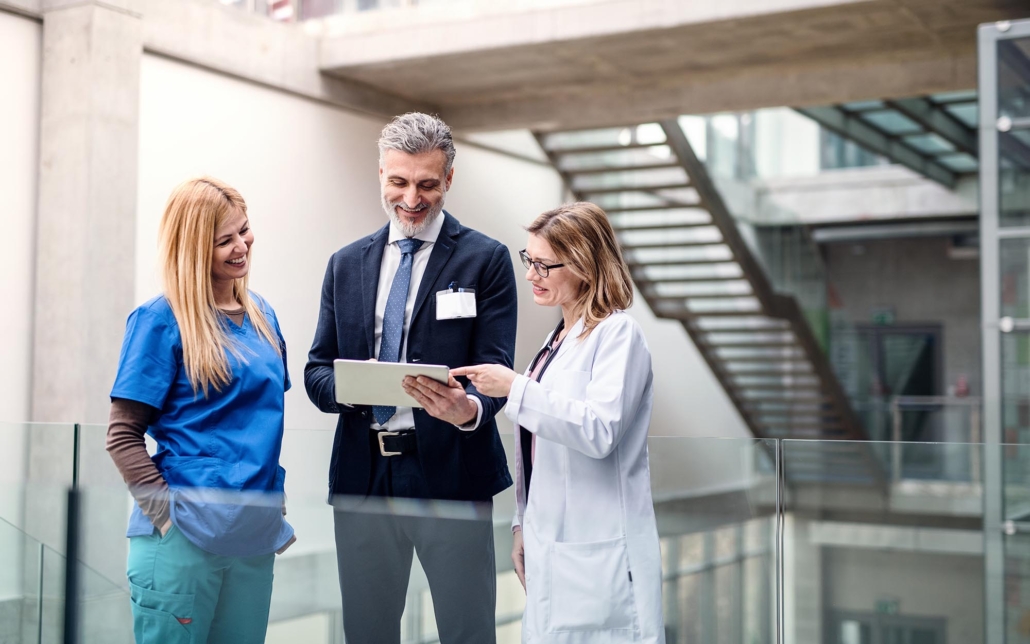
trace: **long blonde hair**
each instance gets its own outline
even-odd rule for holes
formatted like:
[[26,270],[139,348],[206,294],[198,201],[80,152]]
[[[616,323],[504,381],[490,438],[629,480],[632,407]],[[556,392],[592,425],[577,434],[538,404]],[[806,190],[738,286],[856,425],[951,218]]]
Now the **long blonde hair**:
[[[185,181],[174,189],[168,201],[161,221],[159,235],[159,252],[165,296],[170,305],[179,327],[186,373],[195,393],[201,390],[207,398],[209,386],[219,391],[233,379],[226,350],[243,359],[216,306],[211,278],[214,237],[217,230],[233,215],[247,212],[246,202],[235,189],[212,177],[200,177]],[[261,336],[271,344],[280,355],[280,344],[265,316],[248,291],[248,275],[233,281],[233,295],[242,306]]]
[[541,214],[527,229],[529,233],[540,236],[550,245],[556,255],[556,260],[581,280],[579,296],[574,304],[574,311],[584,318],[585,329],[580,337],[585,337],[604,319],[616,311],[628,308],[633,302],[633,288],[629,270],[623,258],[619,244],[605,212],[597,205],[587,202],[574,202]]

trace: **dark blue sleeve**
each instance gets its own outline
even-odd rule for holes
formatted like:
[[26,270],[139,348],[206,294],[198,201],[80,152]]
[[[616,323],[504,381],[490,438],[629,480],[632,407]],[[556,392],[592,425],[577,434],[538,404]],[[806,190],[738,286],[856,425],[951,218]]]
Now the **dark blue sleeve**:
[[280,344],[280,348],[284,370],[284,391],[290,391],[292,384],[289,373],[289,369],[287,355],[287,346],[276,315],[273,310],[269,307],[270,315]]
[[128,319],[120,355],[117,374],[110,398],[120,398],[144,403],[160,410],[164,407],[165,400],[175,381],[181,360],[181,342],[174,318],[169,312],[157,311],[150,307],[140,307],[131,313]]
[[334,261],[331,257],[327,268],[323,283],[320,308],[315,334],[304,373],[305,388],[310,399],[318,409],[326,413],[338,413],[342,411],[335,399],[334,370],[334,360],[338,358],[338,346],[336,336],[336,324],[334,300]]
[[[492,255],[477,289],[477,316],[471,340],[469,364],[500,364],[509,368],[513,367],[517,320],[517,296],[516,283],[511,259],[505,246],[498,244]],[[480,425],[497,414],[507,401],[505,397],[489,397],[479,393],[472,384],[467,383],[466,392],[477,397],[483,405],[483,413]]]

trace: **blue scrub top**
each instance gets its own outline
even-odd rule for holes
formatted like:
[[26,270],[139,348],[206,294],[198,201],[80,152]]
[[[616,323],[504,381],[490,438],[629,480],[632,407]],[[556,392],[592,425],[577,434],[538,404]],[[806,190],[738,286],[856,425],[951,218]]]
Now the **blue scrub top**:
[[[192,543],[211,553],[228,556],[253,556],[271,553],[285,545],[294,532],[282,515],[285,470],[278,465],[284,429],[284,393],[291,385],[286,366],[286,348],[274,311],[259,297],[251,293],[278,337],[282,356],[258,332],[247,315],[240,327],[226,317],[225,323],[239,355],[226,351],[233,379],[219,391],[210,386],[206,399],[202,391],[195,394],[184,369],[180,330],[166,297],[160,295],[135,309],[128,318],[117,375],[110,397],[139,401],[162,411],[147,431],[159,445],[153,460],[170,486],[170,513],[172,522]],[[133,510],[126,536],[152,535],[154,527],[137,505]]]

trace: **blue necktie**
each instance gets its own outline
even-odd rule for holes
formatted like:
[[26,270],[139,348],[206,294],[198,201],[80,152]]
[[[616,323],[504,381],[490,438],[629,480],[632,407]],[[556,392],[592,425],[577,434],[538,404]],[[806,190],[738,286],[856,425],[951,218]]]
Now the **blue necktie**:
[[[398,362],[403,334],[404,317],[413,263],[413,256],[423,244],[422,240],[406,238],[397,242],[402,254],[400,264],[395,275],[388,298],[384,314],[381,341],[378,362]],[[383,425],[395,414],[396,406],[373,406],[373,415],[378,424]]]

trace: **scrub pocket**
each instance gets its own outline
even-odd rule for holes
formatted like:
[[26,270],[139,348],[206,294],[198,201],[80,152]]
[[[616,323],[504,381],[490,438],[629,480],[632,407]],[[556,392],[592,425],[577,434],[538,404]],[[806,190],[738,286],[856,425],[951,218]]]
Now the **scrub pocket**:
[[615,539],[583,543],[554,543],[551,555],[551,578],[549,622],[549,632],[588,631],[633,629],[635,620],[635,612],[625,537]]
[[131,601],[134,620],[134,633],[136,644],[191,644],[193,640],[191,625],[193,617],[194,594],[178,594],[166,593],[144,588],[130,582]]

